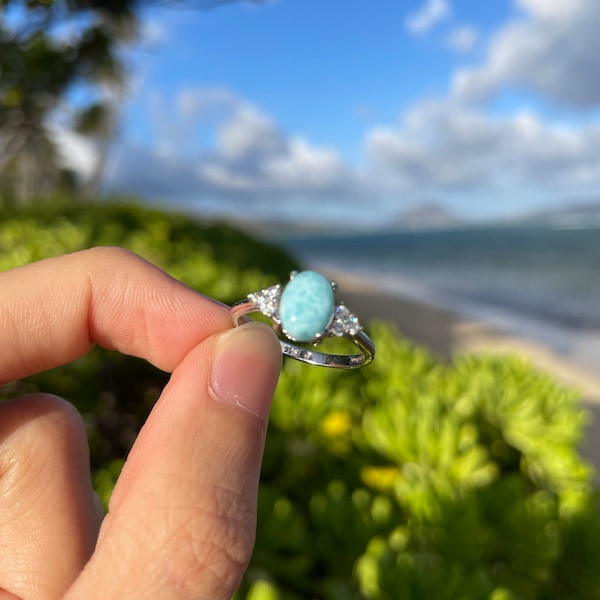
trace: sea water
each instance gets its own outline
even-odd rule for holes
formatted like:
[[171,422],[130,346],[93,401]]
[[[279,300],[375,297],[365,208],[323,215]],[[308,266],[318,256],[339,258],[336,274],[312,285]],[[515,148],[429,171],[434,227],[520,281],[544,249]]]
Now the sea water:
[[514,226],[474,227],[444,230],[342,235],[317,235],[289,237],[281,243],[306,264],[326,270],[341,270],[365,278],[385,292],[412,298],[482,320],[496,327],[543,343],[562,355],[567,356],[594,373],[600,374],[600,228],[573,229],[544,226]]

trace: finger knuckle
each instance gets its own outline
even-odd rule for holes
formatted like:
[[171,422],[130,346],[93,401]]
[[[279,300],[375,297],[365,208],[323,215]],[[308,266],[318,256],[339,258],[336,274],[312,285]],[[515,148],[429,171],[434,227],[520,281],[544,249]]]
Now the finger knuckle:
[[256,518],[254,510],[248,506],[248,500],[232,491],[217,487],[207,494],[203,494],[202,502],[194,508],[194,518],[184,520],[175,535],[177,542],[176,560],[170,563],[177,565],[175,577],[179,589],[184,592],[183,596],[193,598],[229,599],[236,589],[246,568],[254,547]]

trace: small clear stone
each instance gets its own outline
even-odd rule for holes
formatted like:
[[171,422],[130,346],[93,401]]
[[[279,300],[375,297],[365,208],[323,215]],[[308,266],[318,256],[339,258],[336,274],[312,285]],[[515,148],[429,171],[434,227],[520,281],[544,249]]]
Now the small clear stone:
[[331,333],[335,336],[340,337],[347,335],[353,336],[358,334],[362,328],[356,316],[352,314],[344,304],[339,304],[335,309],[334,314],[334,318],[330,328]]
[[264,289],[259,292],[249,294],[248,297],[251,301],[255,303],[259,311],[264,315],[278,322],[279,321],[278,317],[279,301],[281,294],[281,285],[277,284],[268,288]]

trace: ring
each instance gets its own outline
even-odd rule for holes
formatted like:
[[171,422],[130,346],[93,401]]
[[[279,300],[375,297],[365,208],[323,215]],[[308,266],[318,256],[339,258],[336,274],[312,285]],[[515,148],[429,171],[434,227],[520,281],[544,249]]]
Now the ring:
[[[235,327],[249,320],[248,313],[261,313],[272,320],[274,329],[280,336],[281,349],[284,355],[309,364],[335,368],[350,369],[366,366],[373,360],[375,353],[375,345],[365,332],[357,319],[342,302],[335,304],[334,295],[337,285],[315,271],[293,272],[287,285],[277,284],[250,294],[244,299],[234,304],[231,309],[231,316]],[[295,343],[311,344],[315,346],[327,337],[345,337],[351,340],[362,352],[353,354],[328,354],[301,347]]]

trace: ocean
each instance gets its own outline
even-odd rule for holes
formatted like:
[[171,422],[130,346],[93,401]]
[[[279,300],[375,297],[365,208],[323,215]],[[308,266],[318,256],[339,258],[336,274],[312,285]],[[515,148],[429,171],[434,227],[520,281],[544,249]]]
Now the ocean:
[[516,226],[472,227],[457,229],[350,235],[323,235],[297,236],[278,241],[308,266],[327,271],[342,271],[362,277],[389,294],[407,297],[483,321],[501,330],[540,342],[596,374],[600,374],[600,229],[520,225]]

